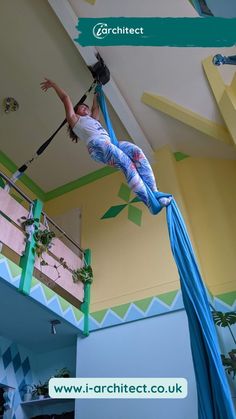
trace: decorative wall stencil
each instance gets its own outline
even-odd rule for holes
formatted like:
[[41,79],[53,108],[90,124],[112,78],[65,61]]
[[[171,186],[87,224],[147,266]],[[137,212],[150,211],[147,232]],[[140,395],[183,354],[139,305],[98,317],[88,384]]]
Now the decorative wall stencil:
[[106,212],[101,218],[102,219],[116,218],[125,208],[128,208],[128,219],[135,224],[139,226],[141,226],[142,216],[142,210],[139,208],[133,205],[133,204],[137,202],[141,202],[139,198],[137,197],[130,199],[131,193],[130,189],[129,188],[126,184],[122,183],[119,190],[118,195],[118,197],[122,199],[125,203],[125,204],[116,205],[109,208]]
[[[181,290],[177,289],[160,295],[149,297],[117,306],[100,310],[96,312],[92,312],[89,317],[89,330],[92,331],[122,324],[168,313],[184,309]],[[30,297],[34,299],[78,328],[79,332],[84,330],[84,317],[83,313],[54,292],[35,278],[33,278],[30,293]],[[208,290],[208,298],[209,302],[216,310],[224,312],[236,310],[236,291],[227,292],[214,296]],[[0,254],[0,280],[5,280],[17,288],[19,287],[19,281],[21,272],[21,268],[16,265]]]
[[[181,290],[181,289],[136,301],[107,309],[102,310],[90,313],[90,330],[93,331],[104,328],[124,324],[132,321],[139,320],[172,312],[184,309]],[[236,311],[236,291],[234,291],[214,296],[208,291],[208,300],[212,307],[219,311],[225,312],[230,311]]]
[[8,386],[14,389],[14,397],[12,401],[12,410],[11,414],[13,419],[20,419],[25,417],[21,408],[21,398],[23,394],[26,384],[32,384],[33,379],[31,370],[30,361],[29,357],[26,355],[25,350],[21,350],[16,343],[11,342],[4,338],[0,336],[0,383],[4,385]]

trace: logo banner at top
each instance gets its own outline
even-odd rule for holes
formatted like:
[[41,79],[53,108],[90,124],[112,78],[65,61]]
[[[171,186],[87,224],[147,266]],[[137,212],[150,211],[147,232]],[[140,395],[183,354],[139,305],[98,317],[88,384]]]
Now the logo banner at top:
[[121,45],[134,46],[159,46],[182,47],[233,47],[236,43],[236,18],[229,19],[212,17],[206,18],[170,18],[148,17],[139,18],[135,17],[111,17],[109,18],[79,18],[77,28],[79,33],[76,41],[82,46],[117,46]]

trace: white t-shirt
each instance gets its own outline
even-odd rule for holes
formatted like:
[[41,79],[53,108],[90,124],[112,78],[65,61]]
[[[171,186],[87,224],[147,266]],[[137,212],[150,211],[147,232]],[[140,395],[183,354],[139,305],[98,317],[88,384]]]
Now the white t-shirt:
[[80,116],[73,128],[73,132],[82,140],[86,142],[87,145],[92,139],[106,136],[107,137],[109,138],[109,134],[107,132],[100,123],[99,121],[87,115],[85,116]]

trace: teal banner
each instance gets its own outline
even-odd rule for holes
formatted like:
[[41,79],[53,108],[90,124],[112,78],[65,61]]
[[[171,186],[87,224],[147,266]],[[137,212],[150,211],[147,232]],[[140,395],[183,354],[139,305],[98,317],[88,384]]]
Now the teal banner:
[[236,45],[236,18],[229,19],[212,17],[202,18],[170,18],[148,17],[139,18],[135,17],[110,17],[108,18],[80,18],[77,27],[79,34],[76,40],[81,46],[119,46],[123,45],[130,46],[159,46],[182,47],[230,47]]

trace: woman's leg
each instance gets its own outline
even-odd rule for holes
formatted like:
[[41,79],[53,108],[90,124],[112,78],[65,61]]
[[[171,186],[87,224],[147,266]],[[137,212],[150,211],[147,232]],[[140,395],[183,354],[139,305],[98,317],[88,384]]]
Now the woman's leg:
[[133,162],[140,176],[144,182],[144,183],[148,185],[151,190],[151,191],[155,192],[159,189],[157,189],[156,181],[154,176],[153,171],[149,162],[142,150],[139,147],[132,143],[124,141],[120,141],[119,143],[119,147]]
[[108,165],[119,168],[124,174],[126,178],[128,184],[132,191],[150,208],[150,204],[148,194],[144,183],[132,160],[119,148],[112,144],[109,140],[102,138],[98,138],[90,141],[88,145],[88,150],[91,157],[96,161],[101,162]]

